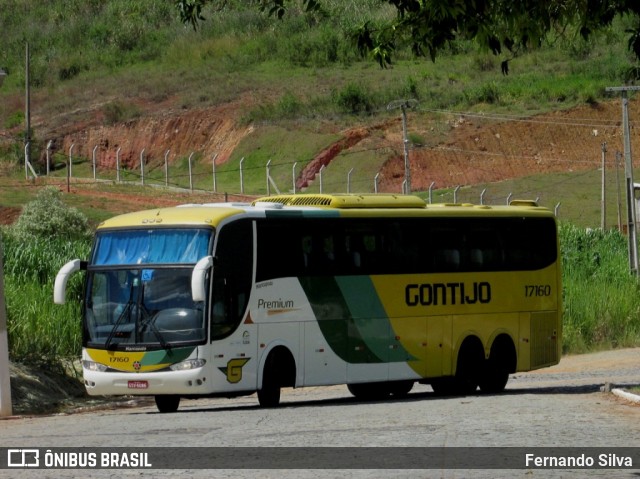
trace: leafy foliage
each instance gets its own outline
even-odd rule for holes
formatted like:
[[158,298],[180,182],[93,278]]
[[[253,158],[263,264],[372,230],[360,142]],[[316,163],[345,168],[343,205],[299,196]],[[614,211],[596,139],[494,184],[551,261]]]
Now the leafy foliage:
[[80,349],[80,313],[82,289],[82,275],[75,275],[70,278],[67,288],[69,300],[64,306],[54,305],[52,300],[54,279],[59,269],[69,260],[75,258],[87,258],[91,244],[86,240],[72,240],[60,237],[51,239],[39,237],[32,237],[27,241],[21,236],[16,235],[12,228],[6,228],[2,237],[2,251],[4,259],[5,290],[10,353],[12,359],[20,362],[45,363],[54,364],[62,359],[78,357]]
[[627,240],[618,230],[584,229],[565,223],[560,230],[560,235],[563,269],[564,310],[563,319],[563,348],[565,352],[584,352],[595,348],[632,346],[637,344],[640,337],[640,325],[638,321],[640,314],[640,287],[637,277],[629,272],[627,257]]
[[87,218],[75,208],[68,208],[62,201],[60,191],[54,187],[46,187],[39,192],[35,200],[25,205],[22,213],[13,227],[14,234],[23,241],[30,241],[34,239],[44,239],[48,240],[56,238],[73,239],[87,239],[90,233]]
[[[354,32],[356,48],[362,52],[370,52],[382,67],[390,64],[393,51],[399,42],[409,42],[415,54],[422,56],[427,55],[434,61],[441,51],[457,39],[474,39],[486,50],[498,55],[507,51],[510,58],[514,58],[521,50],[541,45],[549,35],[568,36],[579,35],[586,39],[594,33],[611,25],[616,16],[627,15],[636,19],[636,26],[627,30],[629,36],[628,48],[640,59],[640,3],[630,0],[615,0],[604,2],[573,0],[525,0],[515,2],[511,0],[482,1],[446,0],[379,0],[379,4],[390,3],[397,12],[396,18],[377,26],[366,20]],[[321,11],[326,0],[257,0],[260,9],[278,18],[283,18],[290,4],[299,3],[306,12]],[[222,8],[227,2],[223,0],[175,0],[183,23],[190,23],[195,29],[202,20],[201,11],[206,4],[214,4]],[[502,62],[502,73],[508,74],[508,58]]]
[[13,359],[24,362],[41,362],[54,363],[64,358],[76,357],[80,349],[80,301],[83,287],[81,274],[72,277],[68,284],[68,295],[73,299],[64,306],[54,306],[52,301],[53,283],[58,270],[70,259],[87,257],[90,249],[89,233],[86,217],[74,209],[65,206],[56,187],[49,187],[41,190],[35,200],[25,206],[22,214],[14,225],[4,229],[2,237],[2,248],[4,268],[10,354]]

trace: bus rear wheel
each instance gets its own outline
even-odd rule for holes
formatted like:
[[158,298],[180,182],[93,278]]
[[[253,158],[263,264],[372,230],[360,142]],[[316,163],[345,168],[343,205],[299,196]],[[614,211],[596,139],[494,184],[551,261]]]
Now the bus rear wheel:
[[167,413],[176,412],[178,409],[180,401],[180,396],[174,395],[156,395],[154,399],[158,410],[161,413]]
[[430,383],[435,395],[440,396],[447,396],[456,395],[457,393],[455,381],[453,377],[443,377],[441,378],[433,379]]
[[489,357],[485,362],[480,377],[479,385],[482,392],[492,394],[503,392],[509,379],[509,374],[516,371],[517,359],[517,353],[512,339],[507,334],[502,334],[495,339],[492,345]]
[[479,386],[482,392],[485,393],[493,394],[502,392],[505,388],[509,378],[509,373],[503,365],[497,364],[492,364],[488,362],[482,375],[479,382]]

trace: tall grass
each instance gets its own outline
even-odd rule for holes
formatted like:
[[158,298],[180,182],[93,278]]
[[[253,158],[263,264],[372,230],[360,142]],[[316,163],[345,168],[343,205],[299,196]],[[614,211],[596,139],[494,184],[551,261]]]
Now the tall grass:
[[63,306],[53,304],[53,285],[57,271],[68,261],[75,258],[87,259],[89,251],[89,240],[70,240],[59,238],[31,238],[28,242],[16,235],[9,229],[4,229],[2,236],[2,251],[4,255],[4,276],[10,356],[12,359],[23,362],[46,363],[56,363],[64,359],[78,357],[81,345],[80,302],[82,291],[82,275],[75,275],[69,281],[67,294],[68,302]]
[[[637,278],[629,273],[626,238],[616,231],[588,230],[569,224],[561,224],[560,235],[563,269],[563,353],[579,353],[606,348],[636,346],[640,344],[640,298]],[[53,304],[52,297],[53,284],[57,270],[71,258],[88,258],[89,242],[82,240],[38,239],[28,242],[20,241],[6,229],[2,237],[5,271],[5,290],[8,318],[10,357],[16,361],[54,364],[66,359],[78,357],[81,345],[80,305],[83,274],[72,276],[68,284],[67,303],[63,306]]]
[[630,274],[627,256],[627,239],[616,230],[585,229],[564,223],[560,229],[560,236],[563,266],[564,311],[563,316],[563,352],[577,353],[597,349],[640,345],[640,289],[638,279],[635,275]]

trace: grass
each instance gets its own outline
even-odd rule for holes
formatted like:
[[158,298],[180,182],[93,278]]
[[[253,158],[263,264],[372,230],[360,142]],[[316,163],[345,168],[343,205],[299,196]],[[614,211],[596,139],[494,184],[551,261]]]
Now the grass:
[[[457,202],[480,203],[481,195],[485,204],[505,204],[508,199],[538,199],[540,204],[557,212],[559,219],[581,227],[595,228],[601,226],[601,172],[597,170],[535,175],[493,183],[484,183],[461,188],[456,193]],[[293,158],[308,158],[312,149],[321,149],[337,137],[331,134],[317,135],[317,143],[305,152],[296,143],[296,133],[292,131],[273,135],[279,128],[273,127],[264,131],[265,138],[255,135],[253,145],[241,143],[230,162],[216,169],[217,193],[240,193],[240,159],[246,154],[243,164],[244,194],[258,196],[267,194],[266,165],[271,159],[270,174],[279,190],[284,193],[292,190]],[[375,175],[386,159],[383,154],[367,151],[365,146],[364,151],[339,155],[323,173],[323,192],[345,193],[351,169],[351,193],[373,192]],[[146,172],[146,187],[140,187],[140,171],[122,172],[121,179],[136,184],[98,183],[88,182],[98,192],[140,196],[176,198],[176,190],[165,188],[164,166],[156,166]],[[64,191],[66,183],[65,173],[62,169],[49,178],[40,178],[35,182],[9,182],[5,179],[0,190],[0,205],[20,207],[34,197],[42,183],[58,184]],[[626,225],[625,191],[621,189],[619,206],[615,170],[607,170],[606,183],[606,226],[617,228],[620,216],[622,228]],[[99,201],[108,201],[96,199],[88,203],[85,196],[71,194],[64,197],[66,203],[83,211],[94,224],[118,212],[117,199],[111,199],[101,208]],[[194,196],[191,200],[187,194],[176,201],[200,201],[201,193],[213,193],[213,176],[210,160],[208,164],[203,161],[194,161],[193,172]],[[169,186],[183,189],[186,194],[189,190],[188,160],[184,157],[169,168]],[[455,189],[434,189],[431,196],[434,203],[453,202]],[[87,162],[73,166],[74,175],[92,178],[92,168]],[[115,180],[115,172],[99,170],[98,178]],[[319,192],[320,182],[318,177],[305,191],[310,193]],[[289,138],[281,147],[273,143],[273,138]],[[295,168],[298,174],[307,162],[301,159]],[[421,191],[415,193],[428,201],[429,191]],[[296,148],[297,153],[287,157],[287,153]],[[633,175],[640,179],[640,169]],[[276,194],[275,188],[271,184],[271,194]],[[621,186],[624,180],[620,171]],[[264,141],[264,147],[257,146]]]
[[[578,172],[541,174],[493,183],[485,183],[460,188],[456,193],[457,202],[480,203],[482,197],[485,204],[505,204],[508,199],[538,199],[540,204],[556,211],[559,219],[580,227],[598,228],[601,224],[601,172],[596,169]],[[244,192],[248,195],[260,196],[267,194],[266,165],[271,159],[270,174],[281,193],[292,191],[292,174],[294,161],[288,159],[289,148],[302,158],[296,164],[296,174],[306,165],[313,151],[321,150],[337,138],[334,134],[315,134],[315,142],[296,143],[297,133],[274,126],[253,136],[250,143],[241,144],[229,162],[216,170],[217,193],[240,193],[240,159],[244,157],[243,168]],[[115,171],[98,170],[98,179],[111,180],[105,183],[82,180],[83,187],[113,195],[174,198],[176,202],[199,202],[202,193],[213,193],[213,178],[211,162],[194,155],[193,170],[194,197],[189,197],[188,161],[185,157],[171,165],[169,171],[169,186],[181,188],[184,192],[176,200],[176,190],[165,188],[164,166],[157,164],[146,169],[146,186],[142,188],[139,170],[121,171],[121,184],[115,183]],[[386,159],[383,152],[368,151],[365,144],[360,151],[340,154],[323,173],[323,192],[347,193],[348,174],[351,169],[351,193],[373,192],[375,175]],[[57,184],[64,192],[66,184],[66,170],[58,170],[48,178],[42,177],[35,182],[22,180],[24,172],[12,174],[13,181],[3,180],[0,190],[0,205],[20,207],[32,199],[43,184]],[[626,222],[626,207],[623,175],[620,170],[620,205],[615,170],[606,170],[606,226],[617,228],[620,218],[623,228]],[[70,194],[65,196],[65,203],[81,210],[94,224],[107,218],[126,207],[118,207],[118,198],[87,200],[87,196]],[[454,188],[432,190],[432,202],[454,202]],[[92,167],[87,161],[73,165],[74,177],[92,178]],[[319,192],[320,182],[317,178],[305,191]],[[272,142],[274,138],[286,138],[281,148]],[[417,191],[417,195],[428,201],[429,191]],[[640,170],[636,170],[633,177],[640,178]],[[271,184],[271,194],[276,194],[275,188]]]
[[[0,9],[3,37],[0,64],[9,74],[0,92],[0,167],[3,173],[0,205],[20,207],[33,198],[41,183],[57,183],[64,189],[66,170],[60,167],[50,178],[24,182],[21,158],[24,114],[24,46],[28,39],[31,51],[32,110],[42,119],[33,133],[35,159],[49,137],[62,137],[72,124],[95,124],[97,115],[105,125],[135,120],[161,108],[190,109],[211,107],[249,98],[237,127],[254,129],[235,149],[230,160],[217,170],[217,191],[262,195],[267,192],[266,163],[271,160],[271,176],[281,192],[289,191],[294,161],[299,169],[336,139],[341,130],[356,125],[375,125],[392,118],[385,106],[401,97],[419,99],[422,121],[428,124],[431,110],[528,115],[601,101],[605,86],[625,84],[625,71],[632,65],[624,37],[626,19],[618,19],[613,27],[587,43],[578,39],[562,40],[522,54],[510,62],[511,74],[501,75],[498,58],[479,51],[472,42],[457,42],[434,63],[412,57],[407,46],[398,45],[392,68],[382,69],[368,59],[360,59],[343,33],[345,27],[357,25],[364,17],[393,15],[393,9],[371,0],[348,6],[336,0],[322,2],[335,13],[329,21],[302,15],[289,15],[276,24],[243,1],[230,0],[224,12],[204,11],[207,21],[197,33],[178,23],[171,3],[164,0],[133,1],[25,0]],[[477,203],[484,189],[486,203],[503,203],[510,196],[536,199],[558,212],[563,224],[565,264],[565,344],[568,351],[637,343],[637,284],[626,272],[624,238],[616,233],[593,237],[583,229],[600,225],[600,172],[594,171],[542,175],[458,189],[457,200]],[[60,265],[71,257],[86,256],[88,244],[71,251],[58,244],[39,244],[27,253],[14,243],[5,250],[12,355],[27,358],[76,354],[79,343],[78,305],[51,309],[51,281]],[[85,212],[93,225],[120,210],[116,195],[177,198],[175,193],[151,187],[165,182],[161,160],[151,158],[145,174],[146,188],[133,185],[141,181],[139,168],[121,172],[125,184],[92,184],[94,191],[111,194],[108,199],[90,199],[85,195],[64,194],[64,202]],[[363,143],[361,151],[340,154],[323,173],[323,189],[335,192],[365,192],[374,190],[374,177],[388,157],[384,150]],[[190,184],[188,154],[182,154],[170,167],[169,185],[203,192],[213,190],[211,159],[195,151]],[[610,173],[607,182],[607,225],[617,224],[616,177]],[[93,178],[90,159],[76,158],[73,167],[74,177]],[[445,134],[440,124],[420,134],[431,147]],[[434,201],[452,201],[453,189],[435,190]],[[98,178],[114,182],[116,171],[101,169]],[[594,272],[587,263],[597,257],[606,268]],[[15,251],[33,259],[22,265]],[[240,181],[240,159],[244,158],[242,187]],[[37,278],[19,276],[33,270]],[[61,331],[59,345],[50,341]],[[318,180],[307,191],[319,191]],[[55,159],[64,165],[65,154]]]
[[636,346],[640,339],[640,325],[637,320],[640,313],[640,285],[636,276],[630,274],[627,258],[627,242],[625,237],[615,230],[604,231],[597,229],[587,230],[568,224],[563,224],[560,237],[563,263],[564,312],[563,317],[563,350],[574,353],[605,348]]
[[[626,239],[617,231],[586,230],[563,222],[560,229],[560,236],[563,270],[563,352],[573,354],[608,348],[637,346],[640,342],[640,326],[637,321],[640,310],[640,288],[637,278],[629,274],[626,258]],[[2,248],[4,256],[5,290],[7,308],[10,355],[12,359],[24,362],[54,362],[79,356],[81,340],[80,313],[83,275],[72,275],[68,288],[68,301],[63,307],[52,303],[53,280],[59,268],[69,260],[75,258],[87,259],[90,247],[86,240],[42,239],[21,240],[8,229],[3,236]]]
[[8,332],[11,358],[23,362],[54,362],[61,359],[79,356],[81,343],[80,310],[82,287],[81,274],[71,278],[69,285],[69,301],[63,306],[53,305],[53,284],[57,271],[69,260],[77,257],[86,258],[89,252],[89,243],[85,241],[54,240],[46,239],[23,241],[6,231],[2,236],[2,250],[4,257],[5,290]]

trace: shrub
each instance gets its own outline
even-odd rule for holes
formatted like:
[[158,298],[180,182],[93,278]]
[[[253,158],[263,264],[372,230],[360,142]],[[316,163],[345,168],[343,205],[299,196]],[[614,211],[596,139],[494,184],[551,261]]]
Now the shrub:
[[87,239],[90,235],[87,217],[76,209],[67,207],[62,201],[60,191],[54,187],[46,187],[39,192],[36,199],[25,205],[22,213],[12,228],[14,235],[21,240],[28,241],[34,238],[42,238],[47,239],[62,238],[71,240],[76,239]]
[[372,107],[372,102],[366,91],[366,89],[356,84],[350,83],[341,91],[334,93],[334,101],[339,108],[343,111],[354,114],[371,111]]

